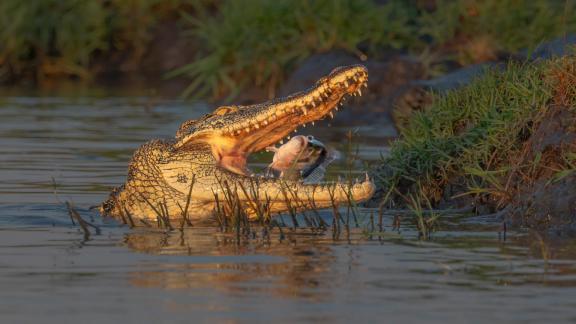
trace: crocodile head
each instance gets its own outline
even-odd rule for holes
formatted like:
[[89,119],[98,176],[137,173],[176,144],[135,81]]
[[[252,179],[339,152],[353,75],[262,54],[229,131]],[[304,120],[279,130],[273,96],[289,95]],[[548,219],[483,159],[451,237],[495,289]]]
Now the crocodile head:
[[333,115],[339,104],[345,96],[361,94],[361,87],[366,86],[368,78],[368,74],[366,68],[360,64],[335,69],[330,74],[316,82],[312,88],[283,98],[273,100],[260,104],[245,106],[226,106],[218,108],[211,114],[206,116],[199,120],[190,121],[183,124],[177,133],[175,148],[183,148],[192,143],[204,142],[210,145],[214,157],[220,166],[230,171],[240,174],[247,174],[246,164],[247,158],[251,153],[259,151],[280,141],[301,126]]

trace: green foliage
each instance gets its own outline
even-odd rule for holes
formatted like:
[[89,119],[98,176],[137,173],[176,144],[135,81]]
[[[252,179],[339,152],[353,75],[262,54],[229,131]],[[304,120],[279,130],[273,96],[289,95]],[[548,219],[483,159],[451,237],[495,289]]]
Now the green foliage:
[[[205,95],[209,93],[216,97],[226,94],[234,95],[247,85],[267,88],[270,96],[284,77],[285,73],[298,62],[315,53],[336,49],[343,49],[362,57],[373,52],[378,47],[402,48],[408,43],[415,41],[413,29],[408,22],[413,15],[408,8],[394,1],[385,6],[378,6],[369,0],[319,0],[315,1],[299,0],[248,0],[244,1],[224,1],[217,15],[204,14],[197,17],[187,17],[193,27],[192,32],[204,42],[206,51],[203,56],[175,71],[171,75],[185,74],[193,80],[184,95]],[[364,53],[359,50],[360,43],[366,44],[368,53]]]
[[457,46],[456,53],[463,64],[476,60],[474,51],[484,52],[486,56],[498,51],[515,52],[527,48],[531,48],[546,40],[556,37],[562,33],[576,30],[576,7],[574,1],[554,0],[469,0],[450,1],[442,0],[437,2],[437,8],[432,12],[423,14],[420,19],[421,33],[430,36],[436,45]]
[[403,137],[392,145],[390,157],[382,161],[381,186],[387,188],[391,192],[405,186],[414,188],[416,193],[436,202],[440,200],[444,186],[455,181],[471,194],[489,193],[496,198],[506,198],[507,191],[501,177],[509,173],[512,159],[521,155],[526,134],[531,134],[540,117],[546,112],[551,102],[558,102],[559,90],[569,95],[561,94],[564,109],[576,109],[576,93],[574,85],[566,92],[551,75],[557,74],[558,68],[573,72],[576,67],[576,58],[570,56],[561,59],[521,65],[511,63],[504,72],[493,71],[464,88],[442,96],[436,95],[432,107],[426,111],[416,113],[403,132]]
[[90,78],[89,65],[95,54],[112,50],[120,50],[128,52],[137,59],[142,55],[150,38],[150,30],[161,16],[167,12],[174,11],[186,0],[112,0],[108,1],[92,0],[36,0],[32,1],[12,0],[1,0],[0,5],[0,80],[8,75],[19,76],[32,73],[34,78],[41,78],[47,75],[73,75],[85,78]]
[[184,20],[188,23],[182,25],[201,46],[202,52],[188,64],[172,72],[169,76],[185,75],[192,80],[184,95],[221,97],[227,95],[231,98],[247,87],[265,88],[271,97],[288,72],[304,59],[316,53],[339,49],[363,58],[374,57],[390,48],[421,53],[432,62],[454,56],[461,65],[495,59],[500,51],[513,52],[525,48],[532,48],[544,40],[576,30],[575,0],[438,0],[434,11],[426,11],[417,0],[390,0],[381,5],[372,0],[75,0],[1,0],[0,5],[0,80],[23,77],[37,79],[61,75],[72,75],[89,79],[94,58],[120,52],[124,60],[137,64],[148,50],[155,26],[162,20]]
[[83,68],[89,61],[93,51],[106,49],[105,35],[106,13],[98,2],[93,1],[73,0],[66,1],[52,0],[26,1],[12,0],[2,0],[0,4],[0,66],[8,65],[18,74],[23,72],[30,64],[34,64],[36,68],[46,70],[58,68],[82,74],[86,73]]
[[248,0],[244,1],[223,1],[216,15],[212,13],[187,18],[192,26],[191,32],[205,43],[205,52],[189,64],[174,71],[168,76],[187,75],[192,81],[184,95],[221,97],[228,94],[230,99],[248,86],[266,88],[271,98],[288,71],[299,62],[313,54],[340,48],[362,58],[376,54],[378,49],[393,48],[420,52],[430,47],[442,52],[444,56],[454,56],[462,65],[496,59],[500,52],[513,52],[525,48],[531,48],[564,32],[576,30],[576,18],[574,5],[569,1],[552,0],[474,0],[438,1],[435,10],[428,12],[418,6],[418,1],[389,1],[383,5],[378,5],[369,0]]

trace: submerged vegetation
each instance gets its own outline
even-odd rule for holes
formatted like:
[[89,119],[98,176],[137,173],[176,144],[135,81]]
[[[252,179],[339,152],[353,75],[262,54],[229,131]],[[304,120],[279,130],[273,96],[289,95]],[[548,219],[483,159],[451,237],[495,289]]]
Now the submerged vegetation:
[[265,88],[271,97],[289,72],[300,62],[313,54],[335,50],[346,51],[362,59],[377,58],[391,50],[431,53],[462,65],[489,60],[526,48],[533,48],[543,41],[576,30],[575,3],[570,0],[505,0],[409,1],[391,0],[381,4],[371,0],[278,0],[219,1],[203,0],[134,0],[130,1],[108,0],[53,0],[33,1],[5,0],[0,2],[0,83],[31,79],[40,82],[45,79],[66,76],[90,79],[108,69],[117,68],[118,62],[137,67],[143,57],[158,45],[151,42],[161,23],[175,23],[174,38],[183,37],[196,48],[196,57],[186,58],[191,62],[171,72],[168,76],[184,75],[192,80],[184,92],[186,96],[232,97],[247,87]]
[[[488,206],[489,210],[496,211],[504,209],[520,208],[523,216],[529,217],[531,212],[546,213],[551,210],[531,210],[533,196],[553,189],[550,185],[575,176],[576,128],[576,57],[568,56],[552,60],[521,64],[512,63],[503,71],[492,71],[464,88],[441,95],[436,95],[433,104],[425,111],[415,113],[402,132],[402,138],[393,144],[390,157],[383,160],[377,173],[381,188],[385,188],[382,206],[399,205],[434,206],[457,203]],[[570,197],[554,197],[562,199]]]

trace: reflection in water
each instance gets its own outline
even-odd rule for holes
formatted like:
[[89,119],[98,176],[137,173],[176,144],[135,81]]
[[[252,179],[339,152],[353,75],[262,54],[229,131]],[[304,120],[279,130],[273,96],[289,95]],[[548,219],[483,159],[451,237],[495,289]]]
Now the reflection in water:
[[127,246],[136,251],[154,254],[173,255],[204,256],[201,263],[185,263],[163,264],[160,271],[133,272],[131,281],[135,286],[152,287],[160,287],[168,289],[200,288],[219,289],[230,292],[249,290],[253,292],[269,293],[280,296],[302,297],[315,299],[328,298],[326,288],[330,287],[332,281],[326,270],[333,266],[334,257],[331,247],[320,241],[329,239],[322,234],[310,234],[303,231],[290,234],[282,240],[278,234],[273,234],[263,239],[256,238],[237,242],[234,234],[217,233],[213,228],[179,230],[170,232],[142,230],[127,234],[125,240]]
[[[192,228],[170,232],[146,229],[126,234],[125,245],[138,252],[159,255],[202,256],[200,262],[187,262],[185,258],[176,263],[161,264],[160,270],[131,273],[131,283],[137,286],[170,289],[183,289],[196,288],[219,289],[229,293],[247,290],[287,297],[304,297],[318,300],[331,298],[330,292],[337,287],[339,272],[345,262],[347,271],[356,272],[368,263],[375,267],[398,266],[417,282],[423,280],[414,275],[437,275],[448,279],[447,284],[483,290],[498,286],[536,284],[576,287],[576,240],[563,240],[559,241],[543,239],[536,233],[523,235],[513,234],[506,242],[497,239],[495,233],[476,233],[450,232],[438,233],[429,241],[414,240],[416,233],[411,227],[404,227],[401,235],[384,234],[384,238],[370,240],[360,229],[354,229],[349,240],[334,241],[330,233],[312,234],[305,229],[292,232],[283,239],[277,232],[266,239],[256,238],[237,241],[235,234],[221,233],[212,228]],[[346,263],[334,250],[344,248],[366,250],[386,246],[397,254],[393,260],[377,259],[361,261],[352,256]],[[387,288],[395,287],[398,282],[383,283],[378,280],[374,287]],[[355,282],[363,282],[362,278],[354,278]],[[426,286],[432,284],[424,280]]]

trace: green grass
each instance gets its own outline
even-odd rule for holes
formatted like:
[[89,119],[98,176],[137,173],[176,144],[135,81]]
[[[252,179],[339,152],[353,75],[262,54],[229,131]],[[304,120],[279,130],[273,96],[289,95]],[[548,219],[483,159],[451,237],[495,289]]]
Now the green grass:
[[497,59],[501,52],[511,53],[526,48],[533,48],[543,41],[559,36],[563,33],[576,30],[576,15],[571,14],[575,9],[573,1],[545,0],[472,0],[438,1],[435,11],[429,12],[421,8],[418,1],[390,1],[384,5],[376,5],[372,0],[319,0],[315,1],[293,0],[249,0],[245,1],[223,1],[216,14],[212,13],[187,17],[191,27],[191,33],[205,43],[205,51],[190,63],[172,72],[169,76],[187,75],[192,81],[183,96],[189,96],[221,98],[227,96],[229,100],[247,87],[265,88],[269,97],[273,97],[277,88],[298,63],[311,55],[337,49],[346,51],[363,59],[376,56],[384,49],[399,49],[420,53],[425,52],[434,57],[454,59],[462,65]]
[[87,71],[83,68],[88,64],[92,54],[98,50],[105,50],[107,46],[105,40],[106,32],[106,14],[103,8],[97,2],[80,0],[72,1],[44,0],[26,2],[15,0],[2,0],[0,4],[0,64],[5,74],[9,68],[16,74],[21,74],[29,70],[43,71],[59,69],[69,71],[83,76]]
[[[175,71],[171,75],[187,75],[193,81],[183,95],[195,94],[199,96],[210,95],[217,98],[226,95],[234,96],[245,87],[254,86],[267,89],[269,96],[273,96],[277,87],[283,80],[289,70],[295,67],[297,63],[315,53],[323,52],[333,49],[341,49],[362,57],[372,53],[380,46],[399,48],[404,47],[406,43],[415,41],[415,33],[408,20],[412,16],[408,8],[394,1],[385,6],[376,6],[371,0],[319,0],[315,1],[297,0],[247,0],[245,1],[224,1],[221,6],[217,15],[201,14],[197,17],[187,16],[191,26],[191,32],[205,44],[205,53],[199,58]],[[361,43],[367,44],[364,50],[358,48]]]
[[1,0],[0,5],[0,81],[26,79],[40,80],[69,75],[89,80],[94,74],[96,57],[103,63],[111,57],[121,57],[124,63],[136,67],[151,47],[155,28],[161,21],[177,21],[182,31],[199,50],[198,56],[189,58],[191,62],[172,72],[167,76],[187,76],[191,81],[183,96],[232,98],[248,87],[265,89],[271,98],[290,72],[302,61],[314,54],[339,49],[363,59],[379,57],[391,49],[414,53],[442,71],[436,61],[454,60],[462,65],[496,59],[499,55],[537,46],[541,42],[576,30],[575,0],[472,0],[436,1],[436,10],[428,11],[423,6],[424,2],[415,0],[391,0],[380,6],[372,0],[143,0],[40,0],[35,1]]
[[[510,200],[511,191],[509,179],[513,173],[529,176],[537,168],[541,167],[538,155],[532,162],[519,164],[519,157],[526,153],[523,145],[534,129],[550,110],[553,105],[576,111],[576,59],[573,55],[562,58],[543,62],[521,64],[511,63],[504,72],[493,71],[464,88],[441,96],[435,95],[433,104],[427,111],[415,113],[402,133],[402,137],[392,145],[390,157],[383,160],[377,173],[380,187],[385,188],[387,193],[384,199],[404,197],[404,204],[415,204],[405,197],[413,195],[422,201],[420,205],[426,205],[429,200],[432,205],[447,199],[445,189],[449,186],[457,188],[460,196],[469,195],[475,198],[487,197],[501,206]],[[573,162],[574,152],[563,152],[565,163],[558,162],[566,167],[558,172],[559,177],[570,171],[574,166]]]
[[27,77],[38,80],[54,76],[69,75],[87,79],[91,77],[91,63],[96,55],[103,55],[115,51],[122,51],[136,60],[141,57],[150,38],[150,32],[159,18],[176,11],[185,0],[113,0],[109,1],[91,0],[36,0],[32,1],[2,0],[0,4],[0,79]]
[[439,0],[435,11],[423,14],[420,19],[421,29],[422,34],[431,37],[436,47],[443,47],[451,52],[461,64],[475,63],[487,59],[493,59],[499,52],[514,53],[524,49],[530,49],[545,41],[576,29],[576,3],[572,0],[467,0],[453,1]]

